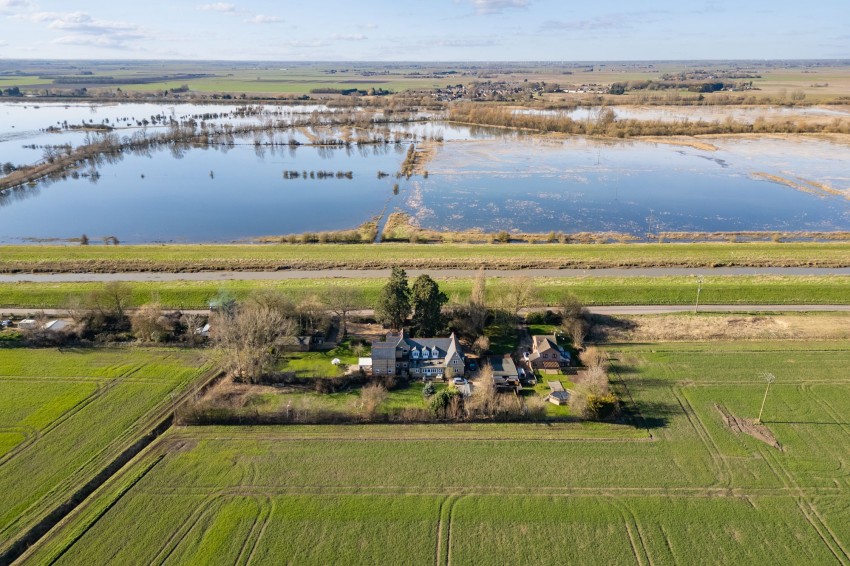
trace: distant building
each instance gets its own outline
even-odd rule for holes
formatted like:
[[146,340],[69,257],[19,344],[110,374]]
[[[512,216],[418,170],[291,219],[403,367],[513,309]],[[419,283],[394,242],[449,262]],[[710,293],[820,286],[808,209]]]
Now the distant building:
[[462,375],[465,371],[465,355],[454,333],[446,338],[410,338],[403,330],[398,333],[389,333],[384,341],[376,341],[372,343],[372,375],[391,375],[408,376],[425,380]]

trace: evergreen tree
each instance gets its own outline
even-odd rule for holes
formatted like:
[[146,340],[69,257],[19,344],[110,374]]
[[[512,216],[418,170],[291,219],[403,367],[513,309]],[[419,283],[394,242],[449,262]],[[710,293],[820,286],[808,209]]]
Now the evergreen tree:
[[393,267],[388,283],[381,289],[375,308],[376,320],[385,326],[397,330],[402,328],[411,311],[410,291],[406,273],[403,268]]
[[416,279],[413,285],[412,296],[414,313],[413,314],[413,326],[418,336],[434,336],[443,326],[441,308],[448,300],[447,296],[439,290],[437,283],[428,275],[423,274]]

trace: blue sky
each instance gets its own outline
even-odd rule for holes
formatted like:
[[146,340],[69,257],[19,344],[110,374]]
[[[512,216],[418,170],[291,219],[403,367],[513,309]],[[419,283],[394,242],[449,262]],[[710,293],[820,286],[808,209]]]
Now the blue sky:
[[402,0],[240,1],[94,0],[88,1],[0,0],[0,58],[213,59],[250,60],[580,60],[850,58],[850,0],[810,0],[806,2],[779,0],[630,0],[573,1],[569,0],[429,0],[414,2]]

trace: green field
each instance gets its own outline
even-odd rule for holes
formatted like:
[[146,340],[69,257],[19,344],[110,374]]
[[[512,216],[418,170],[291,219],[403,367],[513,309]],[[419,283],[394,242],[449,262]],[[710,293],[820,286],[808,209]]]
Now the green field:
[[[849,429],[845,416],[850,410],[850,346],[846,343],[767,342],[755,343],[626,345],[610,347],[618,389],[627,386],[642,425],[406,425],[175,428],[108,483],[28,556],[29,563],[301,563],[503,564],[508,563],[742,563],[803,564],[850,562]],[[756,417],[764,388],[760,371],[772,371],[778,379],[768,400],[763,421],[782,446],[780,450],[726,426],[716,403],[741,419]]]
[[[315,295],[321,298],[341,286],[354,288],[357,308],[369,309],[373,307],[381,287],[386,283],[386,279],[335,279],[328,278],[270,281],[250,281],[192,282],[188,281],[127,283],[132,293],[132,305],[137,306],[156,301],[166,308],[187,309],[207,309],[210,300],[223,292],[238,300],[255,291],[272,289],[286,294],[295,300]],[[700,300],[703,304],[850,304],[850,276],[705,276]],[[534,305],[553,306],[558,304],[565,293],[572,292],[588,305],[692,304],[696,296],[696,281],[694,277],[554,278],[534,279],[537,290]],[[0,308],[65,308],[74,304],[74,300],[103,286],[99,283],[24,283],[0,284]],[[472,279],[459,278],[445,279],[435,276],[442,290],[452,299],[465,300],[471,291]],[[487,282],[490,304],[497,307],[506,285],[506,279],[490,277]]]
[[210,270],[248,270],[368,268],[388,268],[394,266],[410,268],[453,268],[468,269],[480,266],[494,269],[647,267],[794,266],[850,267],[850,242],[828,243],[736,243],[642,244],[379,244],[186,245],[56,246],[0,246],[0,272],[102,272],[157,271],[180,272]]
[[0,349],[0,494],[0,554],[16,538],[91,479],[113,459],[167,414],[171,395],[184,389],[207,368],[201,354],[162,349],[34,350]]

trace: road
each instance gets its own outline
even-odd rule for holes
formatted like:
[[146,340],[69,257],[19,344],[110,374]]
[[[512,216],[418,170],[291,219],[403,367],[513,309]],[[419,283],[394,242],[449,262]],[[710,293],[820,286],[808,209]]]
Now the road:
[[[850,312],[850,305],[700,305],[699,313],[758,313],[781,312]],[[649,315],[693,312],[694,305],[616,305],[614,306],[593,306],[587,308],[592,314],[616,316],[621,315]],[[62,317],[68,314],[68,309],[5,308],[0,306],[0,316],[21,316],[36,315],[41,313],[49,317]],[[370,316],[374,314],[374,310],[366,309],[351,312],[348,316]],[[187,309],[179,312],[190,314],[210,314],[208,309]],[[529,309],[522,309],[520,313],[525,314],[536,311],[544,311],[545,307]],[[174,312],[167,309],[164,312]]]
[[[53,283],[68,282],[109,282],[113,281],[138,282],[211,281],[245,280],[260,281],[342,278],[356,279],[371,278],[387,278],[391,270],[361,270],[329,269],[325,270],[285,270],[266,272],[232,271],[185,273],[156,272],[100,273],[32,273],[0,274],[0,283],[35,282]],[[771,275],[801,276],[850,275],[850,268],[807,268],[803,267],[749,268],[664,268],[649,268],[566,269],[485,270],[488,277],[576,278],[581,277],[632,277],[705,276],[748,276]],[[474,269],[437,269],[431,270],[407,269],[410,278],[424,273],[437,278],[473,278],[478,272]]]

